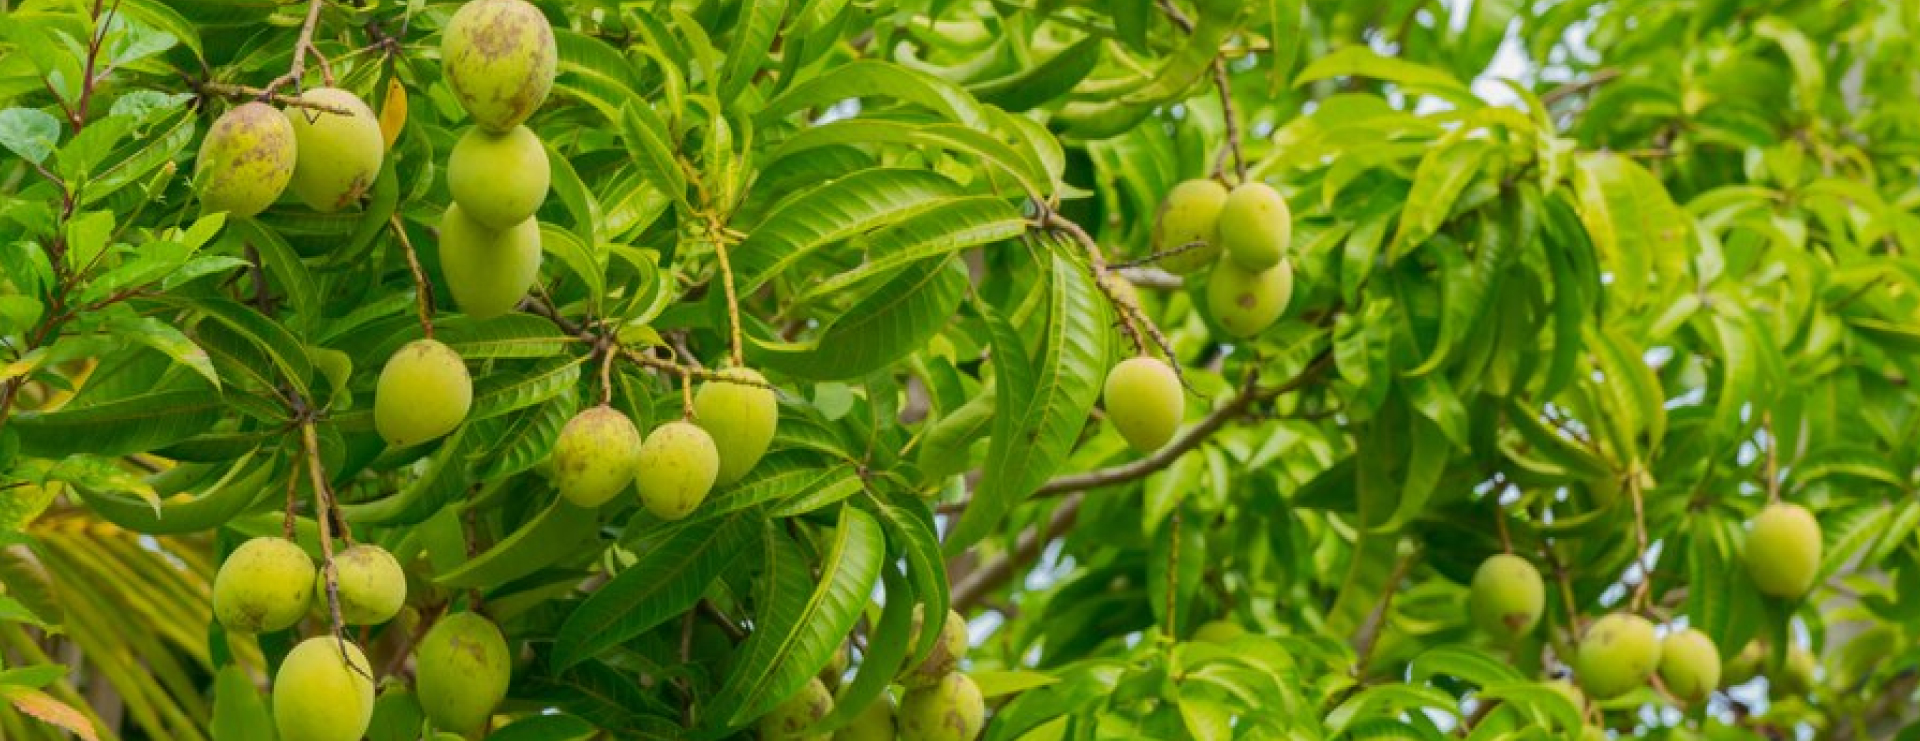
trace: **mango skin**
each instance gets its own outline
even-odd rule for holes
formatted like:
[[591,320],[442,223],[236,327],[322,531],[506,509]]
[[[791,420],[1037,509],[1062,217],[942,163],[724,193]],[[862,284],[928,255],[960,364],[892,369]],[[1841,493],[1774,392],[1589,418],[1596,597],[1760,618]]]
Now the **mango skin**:
[[[386,549],[370,544],[358,544],[335,554],[334,563],[337,572],[338,594],[343,622],[350,625],[377,625],[392,619],[404,604],[407,596],[406,575],[397,560]],[[314,579],[315,604],[326,610],[327,590],[325,574],[321,569]]]
[[1172,273],[1186,275],[1214,263],[1221,253],[1218,228],[1219,218],[1229,194],[1224,185],[1209,179],[1194,179],[1179,183],[1169,191],[1158,210],[1151,236],[1151,248],[1154,253],[1169,251],[1195,241],[1207,244],[1160,258],[1156,264]]
[[1660,664],[1661,646],[1653,626],[1643,618],[1625,613],[1616,613],[1600,618],[1590,626],[1578,646],[1576,670],[1580,684],[1587,694],[1599,701],[1611,700],[1645,684]]
[[[969,638],[966,619],[957,612],[949,610],[942,624],[939,639],[922,663],[898,677],[900,683],[908,687],[923,687],[935,685],[944,677],[957,671],[969,648]],[[909,639],[909,646],[917,646],[924,626],[924,605],[915,605]]]
[[1684,704],[1696,705],[1705,700],[1715,687],[1720,684],[1721,660],[1716,646],[1706,634],[1696,629],[1688,628],[1669,633],[1662,643],[1659,673],[1668,691]]
[[383,367],[376,386],[374,415],[377,432],[393,447],[404,448],[444,436],[458,426],[470,411],[472,399],[472,381],[461,358],[454,350],[435,340],[421,338],[401,347]]
[[1759,675],[1766,658],[1766,648],[1759,640],[1749,642],[1740,652],[1724,661],[1721,672],[1722,687],[1734,687],[1748,683]]
[[482,128],[494,132],[505,132],[522,123],[537,110],[549,94],[557,72],[557,50],[551,26],[538,9],[523,0],[475,0],[460,7],[443,30],[441,52],[444,76],[459,102]]
[[1247,634],[1247,630],[1239,624],[1227,619],[1219,619],[1204,624],[1195,631],[1191,639],[1193,642],[1229,643],[1242,636]]
[[254,101],[236,107],[221,115],[208,130],[195,161],[195,177],[201,181],[200,197],[205,212],[223,211],[234,217],[251,217],[263,211],[278,199],[292,178],[297,158],[297,147],[293,128],[287,117],[266,103]]
[[883,691],[880,696],[874,700],[850,723],[835,733],[833,737],[834,741],[894,741],[897,735],[894,704],[890,696]]
[[437,728],[465,734],[481,727],[489,718],[506,693],[511,675],[511,656],[503,636],[492,622],[473,612],[462,612],[443,617],[415,647],[415,687],[422,709]]
[[[694,400],[695,416],[698,425],[711,436],[719,452],[720,462],[716,483],[724,486],[743,478],[766,453],[776,432],[779,415],[777,397],[770,388],[709,379],[697,389]],[[723,369],[720,376],[765,384],[765,378],[754,370],[744,367]]]
[[819,678],[812,678],[793,695],[776,707],[757,723],[758,737],[764,741],[830,741],[833,735],[825,733],[809,734],[803,732],[834,709],[834,699]]
[[1127,359],[1115,365],[1106,378],[1103,393],[1107,419],[1130,445],[1139,453],[1151,453],[1166,445],[1177,431],[1181,423],[1185,405],[1179,378],[1168,364],[1156,358],[1142,356]]
[[352,111],[346,116],[310,108],[290,107],[283,110],[295,136],[297,155],[289,186],[298,198],[316,211],[330,213],[357,202],[378,176],[384,158],[385,144],[376,115],[356,94],[336,88],[314,88],[301,95],[302,99]]
[[1261,182],[1246,182],[1232,190],[1221,209],[1218,225],[1219,239],[1226,257],[1248,271],[1265,271],[1279,264],[1291,246],[1291,213],[1286,201],[1273,187]]
[[1796,504],[1776,503],[1768,506],[1754,517],[1745,547],[1744,559],[1755,586],[1763,593],[1785,599],[1798,599],[1810,589],[1818,575],[1822,554],[1822,534],[1818,522],[1808,510]]
[[560,494],[573,504],[583,507],[596,507],[606,502],[632,482],[643,440],[639,431],[627,416],[609,406],[601,405],[579,412],[562,428],[552,450],[553,480]]
[[291,541],[278,537],[255,537],[243,543],[227,556],[216,573],[212,587],[212,607],[214,616],[227,630],[240,633],[260,633],[277,631],[293,626],[305,615],[310,603],[310,592],[306,587],[313,582],[316,569],[305,551]]
[[1230,260],[1222,260],[1212,272],[1208,280],[1207,293],[1209,311],[1218,324],[1233,338],[1247,338],[1258,334],[1273,324],[1284,311],[1291,299],[1293,280],[1291,264],[1284,260],[1271,269],[1263,271],[1249,271]]
[[530,219],[546,199],[550,185],[550,168],[546,151],[539,137],[524,126],[516,126],[503,133],[492,133],[478,127],[471,128],[455,143],[447,162],[447,182],[453,200],[473,220],[491,230],[506,230]]
[[457,202],[447,207],[439,226],[439,251],[442,271],[455,303],[463,313],[476,319],[487,319],[503,315],[514,309],[537,279],[541,260],[541,237],[537,220],[530,218],[506,230],[492,230],[469,217]]
[[1470,612],[1475,624],[1488,635],[1506,641],[1530,632],[1542,616],[1545,605],[1545,587],[1541,575],[1531,563],[1520,557],[1504,553],[1488,557],[1477,570],[1472,582],[1469,600]]
[[1817,679],[1818,661],[1812,652],[1805,648],[1797,645],[1789,647],[1784,665],[1776,675],[1772,675],[1768,695],[1777,699],[1792,696],[1803,696],[1811,692]]
[[643,441],[636,473],[636,486],[643,504],[653,514],[665,520],[678,520],[690,513],[704,500],[713,487],[719,469],[719,455],[711,436],[695,424],[684,421],[673,421],[659,426]]
[[918,741],[973,741],[983,729],[985,711],[984,700],[976,684],[964,674],[956,672],[947,675],[934,685],[911,689],[904,696],[899,715],[901,737]]
[[280,741],[359,741],[370,726],[375,698],[371,667],[361,649],[350,641],[344,643],[346,659],[342,659],[342,645],[332,635],[322,635],[304,640],[289,652],[275,676],[272,694],[272,709]]

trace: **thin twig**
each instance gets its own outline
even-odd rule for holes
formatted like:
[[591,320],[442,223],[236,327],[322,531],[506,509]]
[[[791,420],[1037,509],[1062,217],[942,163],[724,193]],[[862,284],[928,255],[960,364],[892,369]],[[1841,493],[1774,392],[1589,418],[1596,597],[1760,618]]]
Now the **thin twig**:
[[1388,613],[1400,582],[1404,580],[1422,553],[1417,547],[1401,558],[1390,578],[1381,598],[1359,628],[1355,636],[1356,656],[1354,667],[1355,677],[1362,672],[1370,660],[1373,649],[1377,646],[1379,637],[1383,633]]
[[351,111],[342,107],[278,93],[266,89],[242,85],[185,78],[194,89],[201,94],[222,97],[230,100],[239,101],[261,100],[283,106],[310,109],[345,116],[352,115]]
[[1635,612],[1646,608],[1654,573],[1646,560],[1649,543],[1645,520],[1643,498],[1637,469],[1628,472],[1628,486],[1635,518],[1634,533],[1637,549],[1635,563],[1639,566],[1641,580],[1636,586],[1632,595],[1630,606]]
[[[1166,339],[1131,299],[1114,290],[1106,278],[1110,270],[1103,251],[1095,240],[1080,225],[1048,209],[1041,220],[1041,225],[1051,230],[1065,233],[1075,240],[1086,253],[1098,288],[1119,312],[1123,331],[1132,342],[1138,354],[1147,355],[1146,346],[1141,337],[1142,326],[1150,334],[1170,361],[1177,357]],[[1180,375],[1179,362],[1169,362],[1170,366]]]
[[1212,65],[1214,84],[1221,102],[1226,138],[1225,146],[1217,156],[1213,169],[1215,179],[1224,180],[1226,164],[1230,154],[1235,166],[1235,183],[1244,183],[1247,178],[1247,165],[1242,143],[1241,132],[1232,100],[1231,87],[1224,60],[1216,57]]
[[1566,98],[1595,88],[1617,78],[1621,75],[1621,71],[1614,68],[1601,69],[1583,80],[1563,84],[1544,94],[1540,97],[1540,101],[1543,106],[1549,107]]
[[950,602],[953,609],[964,614],[994,589],[1003,584],[1014,575],[1015,570],[1036,559],[1047,544],[1058,538],[1074,525],[1083,501],[1083,495],[1075,493],[1060,504],[1043,528],[1023,532],[1013,550],[969,572],[950,592]]
[[416,286],[417,309],[424,336],[431,340],[434,336],[434,329],[432,321],[432,310],[433,298],[432,289],[399,216],[396,212],[390,216],[390,224],[401,246]]
[[1765,432],[1766,442],[1765,474],[1768,499],[1769,504],[1780,502],[1780,497],[1777,458],[1778,440],[1774,433],[1771,410],[1763,411],[1762,422],[1762,427]]
[[319,446],[313,423],[309,420],[300,423],[307,465],[316,500],[316,518],[320,532],[320,541],[323,557],[321,566],[326,586],[331,633],[335,638],[343,660],[357,673],[364,673],[348,656],[344,634],[344,622],[340,607],[338,573],[334,555],[330,493],[320,455]]
[[327,85],[332,85],[334,80],[330,66],[325,57],[321,55],[312,41],[324,0],[309,0],[308,10],[293,51],[291,65],[288,73],[271,81],[264,90],[272,92],[289,83],[294,84],[296,91],[300,90],[305,71],[307,53],[312,52],[321,62],[323,78]]
[[719,270],[723,285],[729,322],[729,335],[730,357],[734,367],[745,367],[744,359],[740,312],[725,236],[720,234],[713,241]]

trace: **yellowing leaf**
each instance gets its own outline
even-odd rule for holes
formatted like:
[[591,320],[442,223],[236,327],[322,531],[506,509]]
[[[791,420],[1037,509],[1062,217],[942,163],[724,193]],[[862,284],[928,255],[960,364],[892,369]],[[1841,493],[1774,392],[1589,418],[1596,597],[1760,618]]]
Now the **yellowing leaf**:
[[81,713],[70,706],[38,690],[17,685],[0,686],[0,697],[4,697],[17,710],[41,721],[64,729],[87,741],[98,741],[98,737],[90,721]]
[[385,144],[389,149],[393,146],[408,117],[408,99],[406,89],[397,76],[389,78],[386,92],[379,116],[379,123]]

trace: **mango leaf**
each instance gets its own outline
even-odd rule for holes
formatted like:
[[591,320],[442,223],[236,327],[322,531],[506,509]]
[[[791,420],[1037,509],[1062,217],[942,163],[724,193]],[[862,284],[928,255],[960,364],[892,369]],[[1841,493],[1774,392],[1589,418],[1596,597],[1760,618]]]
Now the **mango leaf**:
[[988,120],[983,108],[962,88],[924,73],[879,60],[858,60],[834,68],[831,72],[799,83],[768,103],[756,117],[756,128],[767,128],[767,124],[794,111],[836,104],[851,98],[888,97],[915,104],[938,113],[946,119],[974,128],[984,128]]
[[806,560],[794,543],[772,527],[765,528],[770,566],[753,633],[738,650],[738,658],[720,692],[710,704],[714,714],[710,720],[734,728],[758,718],[795,693],[824,667],[860,616],[878,580],[885,553],[885,540],[874,518],[856,507],[842,507],[838,524],[819,564],[820,582],[812,588]]
[[91,722],[79,711],[39,690],[16,685],[0,685],[0,698],[4,698],[14,709],[40,721],[67,730],[85,741],[98,741],[98,735]]
[[443,587],[488,589],[535,572],[578,552],[585,545],[596,542],[597,519],[594,510],[574,505],[564,497],[556,496],[546,508],[487,550],[475,556],[459,567],[435,578],[434,582]]
[[1081,266],[1059,254],[1039,253],[1046,281],[1039,288],[1046,313],[1034,319],[1040,342],[1036,353],[1027,353],[1024,340],[1012,326],[991,311],[984,311],[991,331],[999,399],[986,466],[973,499],[945,543],[948,553],[957,553],[988,535],[1014,506],[1024,500],[1054,473],[1078,438],[1098,397],[1107,361],[1110,331],[1108,305]]
[[755,510],[746,509],[721,517],[694,521],[654,534],[645,546],[637,549],[639,560],[610,579],[569,615],[556,636],[551,664],[561,671],[646,631],[673,616],[692,608],[707,588],[748,547],[761,522]]
[[801,152],[832,146],[892,143],[936,147],[977,157],[980,161],[1013,178],[1029,198],[1040,198],[1049,192],[1045,187],[1051,178],[1011,146],[989,133],[956,124],[932,124],[864,118],[857,118],[832,123],[804,130],[786,141],[769,156],[770,162]]
[[148,451],[189,438],[210,428],[220,419],[227,406],[218,395],[201,390],[179,390],[133,395],[89,406],[63,408],[49,412],[15,412],[6,428],[18,431],[21,454],[58,459],[68,455],[84,453],[103,456],[116,456]]
[[1462,192],[1478,173],[1493,146],[1481,139],[1459,139],[1450,143],[1429,149],[1415,172],[1412,189],[1402,210],[1399,224],[1388,250],[1389,262],[1397,261],[1422,244],[1445,224]]
[[877,371],[919,349],[945,325],[969,287],[965,266],[955,259],[926,260],[908,268],[848,308],[814,340],[806,343],[776,343],[753,338],[753,358],[759,363],[797,377],[815,380],[852,379]]
[[1657,270],[1662,280],[1677,280],[1688,253],[1688,222],[1684,212],[1672,201],[1660,181],[1643,167],[1625,156],[1611,153],[1593,153],[1579,156],[1574,173],[1580,216],[1603,265],[1613,278],[1609,293],[1620,297],[1618,308],[1629,310],[1639,305],[1645,296],[1651,274]]
[[1448,73],[1422,64],[1383,56],[1364,45],[1349,45],[1310,62],[1294,80],[1295,86],[1337,77],[1367,77],[1397,84],[1408,93],[1438,96],[1463,107],[1473,108],[1485,105],[1472,92],[1470,88]]
[[753,227],[748,238],[732,249],[739,294],[749,295],[784,271],[832,243],[929,211],[962,194],[958,185],[948,178],[928,170],[877,168],[858,172],[783,201],[764,221]]
[[733,29],[733,42],[727,54],[725,67],[720,76],[719,97],[722,103],[730,103],[736,99],[768,61],[770,47],[780,28],[781,22],[787,11],[788,0],[749,0],[741,4],[739,17]]
[[216,677],[213,695],[213,711],[210,732],[213,741],[240,741],[273,737],[274,729],[273,720],[254,682],[244,667],[237,665],[229,665],[220,669]]

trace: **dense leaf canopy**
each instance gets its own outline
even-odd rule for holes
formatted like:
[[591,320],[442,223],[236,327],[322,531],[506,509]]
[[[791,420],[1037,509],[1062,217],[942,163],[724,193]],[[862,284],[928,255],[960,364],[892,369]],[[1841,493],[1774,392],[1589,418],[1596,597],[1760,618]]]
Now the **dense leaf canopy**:
[[[458,2],[0,0],[0,698],[0,738],[257,739],[272,736],[276,668],[300,640],[335,632],[363,646],[380,693],[368,739],[414,739],[447,722],[424,691],[431,627],[475,611],[504,634],[512,679],[483,727],[494,739],[774,737],[756,723],[822,676],[836,696],[817,731],[846,726],[943,644],[923,619],[958,610],[973,644],[958,666],[986,698],[985,739],[1578,738],[1908,738],[1920,722],[1920,395],[1920,265],[1903,253],[1920,247],[1920,3],[1897,0],[1026,0],[538,0],[557,62],[551,90],[526,121],[549,164],[536,222],[538,273],[482,311],[468,275],[507,275],[509,256],[471,253],[449,204],[538,180],[525,166],[450,173],[456,142],[488,120],[444,56]],[[778,420],[767,455],[679,516],[654,502],[658,468],[596,507],[559,493],[555,443],[576,413],[607,402],[649,438],[692,412],[702,383],[775,392]],[[312,122],[343,115],[311,90],[347,89],[370,106],[386,150],[335,211],[316,210],[299,182],[256,216],[216,210],[210,126],[257,99]],[[1183,181],[1271,184],[1286,200],[1278,321],[1247,324],[1249,269],[1155,234],[1164,199]],[[213,574],[241,542],[290,532],[326,575],[312,613],[291,628],[247,636],[213,619]],[[1677,668],[1603,698],[1588,627],[1618,612],[1705,639],[1715,676],[1694,696]],[[374,401],[390,357],[427,335],[458,354],[472,397],[450,433],[396,447],[386,414],[436,403],[440,382]],[[349,543],[379,544],[405,568],[407,603],[389,623],[346,627],[331,603],[332,554]],[[1135,394],[1107,391],[1108,369],[1143,354],[1178,369],[1184,422],[1163,447],[1118,432]],[[1482,561],[1507,552],[1537,573],[1530,621],[1469,597]],[[1806,507],[1819,522],[1810,553],[1748,532],[1770,501]],[[736,364],[760,371],[766,385],[717,377]],[[1800,566],[1812,588],[1780,588]]]

